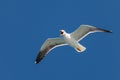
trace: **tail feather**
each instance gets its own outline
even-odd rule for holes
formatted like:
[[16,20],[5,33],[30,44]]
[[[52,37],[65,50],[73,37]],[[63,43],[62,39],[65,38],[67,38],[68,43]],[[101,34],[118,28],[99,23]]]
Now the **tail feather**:
[[80,44],[79,45],[79,46],[74,49],[78,52],[82,52],[86,50],[86,47],[85,47]]

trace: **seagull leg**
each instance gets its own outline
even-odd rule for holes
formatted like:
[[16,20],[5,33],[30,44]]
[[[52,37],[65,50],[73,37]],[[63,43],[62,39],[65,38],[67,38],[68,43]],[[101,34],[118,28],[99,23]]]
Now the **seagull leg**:
[[77,52],[81,52],[85,51],[86,48],[80,44],[78,45],[80,46],[75,47],[75,49]]
[[78,47],[75,49],[79,52],[81,52],[81,48],[79,47]]

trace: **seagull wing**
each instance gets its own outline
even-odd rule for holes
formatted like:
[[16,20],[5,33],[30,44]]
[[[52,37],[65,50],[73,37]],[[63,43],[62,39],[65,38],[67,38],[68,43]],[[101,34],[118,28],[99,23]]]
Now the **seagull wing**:
[[93,27],[95,26],[87,25],[80,25],[80,27],[73,32],[72,31],[71,36],[77,41],[79,41],[89,34],[91,33],[98,32],[107,32],[111,33],[111,31],[99,28]]
[[64,39],[62,38],[48,38],[44,43],[41,48],[36,58],[35,64],[36,62],[36,64],[40,62],[46,55],[49,51],[56,47],[66,45]]

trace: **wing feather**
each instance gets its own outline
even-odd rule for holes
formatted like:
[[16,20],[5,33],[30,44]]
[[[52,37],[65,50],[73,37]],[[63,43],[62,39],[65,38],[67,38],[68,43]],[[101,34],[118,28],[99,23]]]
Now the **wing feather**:
[[95,26],[87,25],[80,25],[80,27],[73,32],[72,31],[71,35],[75,40],[79,41],[89,34],[95,32],[110,32],[111,34],[111,31],[99,28],[93,27]]
[[60,38],[48,38],[44,43],[41,48],[36,58],[35,62],[36,64],[40,62],[46,55],[49,51],[56,47],[65,45],[65,43],[64,39]]

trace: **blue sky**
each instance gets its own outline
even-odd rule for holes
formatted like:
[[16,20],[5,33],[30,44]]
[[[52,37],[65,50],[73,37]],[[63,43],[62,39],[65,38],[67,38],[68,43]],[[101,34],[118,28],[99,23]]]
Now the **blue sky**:
[[[94,0],[2,0],[0,3],[0,80],[39,80],[37,79],[44,80],[100,80],[120,80],[120,50],[119,52],[120,45],[119,41],[120,41],[119,31],[120,27],[119,28],[120,18],[120,9],[119,0],[98,0],[100,1]],[[49,37],[59,37],[59,30],[64,28],[67,32],[71,32],[78,28],[80,24],[87,24],[114,31],[112,34],[104,33],[100,33],[92,34],[83,39],[80,43],[86,47],[88,47],[86,51],[82,53],[78,53],[72,48],[68,46],[60,47],[53,50],[37,65],[33,63],[41,46],[44,41]]]

